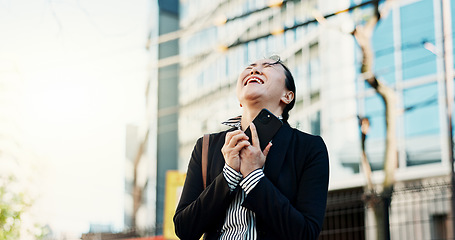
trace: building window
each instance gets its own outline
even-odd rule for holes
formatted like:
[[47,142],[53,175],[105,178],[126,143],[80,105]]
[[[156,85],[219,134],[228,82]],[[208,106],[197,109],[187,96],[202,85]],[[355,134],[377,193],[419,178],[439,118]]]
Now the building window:
[[321,133],[320,115],[320,111],[317,111],[316,113],[311,116],[311,133],[315,135],[320,135]]
[[[395,84],[395,73],[396,69],[395,58],[395,52],[393,34],[393,15],[389,14],[386,18],[382,18],[374,32],[374,36],[372,40],[373,47],[375,51],[374,68],[376,74],[378,78],[390,85]],[[372,87],[368,84],[364,85],[367,89]]]
[[[435,33],[433,7],[433,1],[426,0],[424,1],[418,1],[408,5],[401,7],[400,11],[401,33],[402,59],[403,79],[407,80],[418,77],[437,73],[436,72],[436,55],[432,53],[424,48],[422,42],[426,41],[434,43],[435,41]],[[418,12],[420,14],[414,14]]]
[[309,86],[308,86],[312,94],[312,96],[314,92],[318,92],[320,88],[320,70],[321,72],[320,64],[319,51],[319,47],[318,42],[314,44],[310,45],[309,52]]
[[369,129],[367,141],[371,139],[384,139],[386,131],[385,120],[385,110],[384,103],[382,99],[379,94],[375,94],[374,96],[365,98],[365,106],[364,113],[365,111],[365,116],[369,118],[371,128]]
[[405,140],[407,160],[407,165],[410,166],[437,162],[441,161],[440,127],[439,123],[438,90],[436,82],[407,89],[403,91],[404,109],[404,126],[406,141]]

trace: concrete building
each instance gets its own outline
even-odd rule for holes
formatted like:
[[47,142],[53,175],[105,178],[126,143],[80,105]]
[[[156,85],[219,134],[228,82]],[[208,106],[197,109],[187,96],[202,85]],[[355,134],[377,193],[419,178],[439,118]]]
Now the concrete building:
[[146,46],[150,53],[149,77],[145,91],[146,110],[144,122],[138,126],[126,126],[127,147],[126,155],[127,161],[126,167],[125,210],[125,227],[136,227],[141,235],[162,235],[165,183],[166,171],[177,169],[178,143],[178,81],[179,65],[177,60],[179,52],[178,40],[163,41],[162,37],[169,33],[176,32],[179,28],[178,0],[157,0],[150,1],[149,36]]
[[[151,94],[157,94],[157,112],[156,151],[157,155],[156,176],[156,225],[160,234],[163,222],[164,208],[165,178],[167,170],[174,170],[177,168],[178,148],[178,101],[179,97],[178,93],[179,71],[178,61],[173,64],[167,64],[162,66],[158,66],[157,73],[157,88],[151,90]],[[171,32],[176,32],[179,28],[179,6],[177,0],[163,0],[158,1],[159,11],[157,15],[158,31],[158,36]],[[171,58],[179,54],[179,49],[178,40],[173,40],[158,44],[158,61]]]

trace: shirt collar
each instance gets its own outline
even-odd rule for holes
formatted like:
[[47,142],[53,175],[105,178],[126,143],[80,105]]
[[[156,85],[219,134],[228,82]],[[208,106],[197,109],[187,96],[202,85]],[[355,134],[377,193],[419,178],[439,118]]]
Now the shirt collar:
[[[240,130],[241,128],[241,121],[242,115],[241,115],[234,117],[227,120],[221,123],[224,125],[226,125],[231,127],[236,128]],[[281,121],[283,119],[281,115],[278,117]]]
[[241,118],[242,116],[240,115],[235,117],[234,117],[227,120],[221,123],[223,124],[234,128],[241,129]]

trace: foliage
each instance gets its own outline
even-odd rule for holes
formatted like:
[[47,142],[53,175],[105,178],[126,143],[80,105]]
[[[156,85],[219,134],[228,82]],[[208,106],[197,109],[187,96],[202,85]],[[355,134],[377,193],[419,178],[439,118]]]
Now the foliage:
[[26,193],[26,192],[21,189],[19,182],[14,176],[0,176],[0,240],[23,239],[25,238],[30,239],[41,239],[45,237],[46,233],[45,229],[38,224],[35,224],[31,227],[24,223],[24,219],[27,215],[27,211],[31,208],[32,202]]
[[14,177],[10,176],[8,177],[0,177],[0,240],[19,239],[20,235],[21,223],[21,217],[25,210],[29,205],[26,200],[24,192],[18,191],[17,184]]

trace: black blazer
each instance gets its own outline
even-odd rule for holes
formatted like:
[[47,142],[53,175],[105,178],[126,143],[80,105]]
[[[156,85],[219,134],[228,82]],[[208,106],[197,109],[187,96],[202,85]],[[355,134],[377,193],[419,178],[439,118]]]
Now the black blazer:
[[[255,212],[256,218],[256,227],[258,234],[258,239],[317,239],[322,227],[326,205],[329,176],[329,166],[327,149],[321,137],[307,134],[292,128],[286,122],[280,129],[273,139],[273,144],[267,157],[264,169],[265,175],[244,200],[242,206]],[[219,239],[227,210],[239,187],[231,193],[222,172],[225,163],[221,150],[225,140],[226,133],[234,129],[210,135],[210,145],[208,153],[207,180],[207,188],[203,190],[201,165],[202,137],[197,141],[191,157],[181,198],[174,217],[175,230],[178,237],[182,239],[199,239],[203,233],[206,233],[206,239]]]

